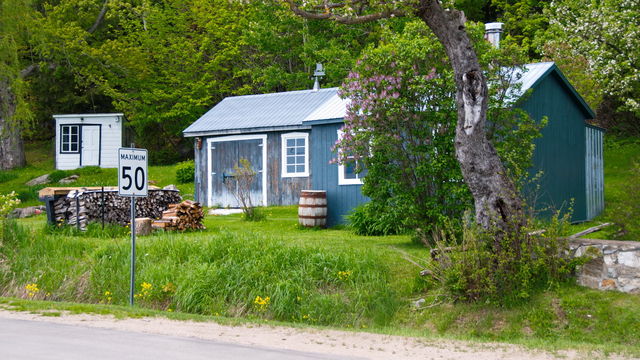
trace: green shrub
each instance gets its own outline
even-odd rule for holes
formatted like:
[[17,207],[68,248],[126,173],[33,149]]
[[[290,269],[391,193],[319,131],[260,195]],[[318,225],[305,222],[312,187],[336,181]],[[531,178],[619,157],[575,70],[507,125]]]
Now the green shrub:
[[249,209],[244,210],[242,216],[243,220],[248,221],[262,221],[266,220],[267,216],[265,212],[259,207],[253,207]]
[[499,304],[513,304],[529,299],[534,292],[548,288],[570,278],[574,273],[576,267],[589,259],[583,258],[572,259],[563,255],[568,246],[567,239],[559,236],[571,215],[567,214],[561,218],[554,216],[545,234],[529,236],[525,227],[518,233],[500,234],[495,231],[487,231],[480,228],[474,223],[470,222],[464,226],[460,242],[443,232],[434,234],[435,247],[431,251],[433,259],[429,264],[429,269],[437,286],[446,294],[455,300],[473,302],[483,300]]
[[348,218],[350,227],[357,235],[374,236],[379,236],[399,234],[406,232],[408,230],[404,225],[404,215],[398,213],[399,208],[395,207],[385,207],[375,202],[369,202],[355,208]]
[[18,174],[14,172],[6,171],[0,171],[0,183],[8,182],[9,181],[17,178],[18,176]]
[[181,184],[193,182],[195,174],[195,165],[193,160],[187,160],[189,161],[184,161],[177,164],[176,169],[176,178],[177,182]]

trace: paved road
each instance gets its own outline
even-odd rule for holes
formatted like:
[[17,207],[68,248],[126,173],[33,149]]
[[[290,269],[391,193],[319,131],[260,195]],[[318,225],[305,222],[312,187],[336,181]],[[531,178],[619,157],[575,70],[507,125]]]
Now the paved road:
[[127,359],[178,360],[191,360],[208,359],[222,360],[233,359],[287,360],[310,359],[339,360],[356,359],[351,358],[293,351],[244,346],[220,342],[202,340],[191,338],[185,338],[66,325],[46,322],[8,319],[0,319],[0,359],[5,360],[90,360],[123,360]]

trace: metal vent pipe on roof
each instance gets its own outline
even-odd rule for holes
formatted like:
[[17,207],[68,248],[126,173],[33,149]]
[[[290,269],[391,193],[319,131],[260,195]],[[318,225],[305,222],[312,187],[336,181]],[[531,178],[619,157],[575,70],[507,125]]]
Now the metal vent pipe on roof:
[[501,35],[503,31],[503,23],[497,22],[493,22],[485,24],[485,38],[496,48],[500,48],[500,41]]
[[316,69],[314,73],[315,80],[313,88],[313,91],[317,91],[321,88],[320,87],[319,79],[325,75],[325,73],[322,64],[318,63],[316,65]]

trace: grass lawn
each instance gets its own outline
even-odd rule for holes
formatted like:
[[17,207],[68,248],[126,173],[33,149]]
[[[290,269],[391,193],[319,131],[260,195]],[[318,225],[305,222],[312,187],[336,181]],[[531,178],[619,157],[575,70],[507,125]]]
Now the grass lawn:
[[[13,191],[17,193],[22,202],[22,206],[43,205],[38,199],[38,191],[44,187],[53,186],[117,186],[117,169],[104,169],[95,167],[66,171],[55,171],[54,167],[53,146],[50,146],[50,141],[26,143],[26,150],[27,166],[23,168],[9,171],[0,171],[0,193],[4,194]],[[172,184],[178,187],[185,198],[192,198],[194,190],[194,183],[178,184],[175,175],[175,166],[149,166],[149,180],[155,182],[155,185],[161,187]],[[73,184],[62,185],[56,182],[43,185],[31,186],[24,185],[30,180],[45,174],[50,174],[55,172],[58,177],[65,177],[75,173],[81,177]]]
[[[527,303],[501,308],[491,304],[439,303],[436,295],[418,275],[419,267],[406,259],[423,263],[429,255],[424,248],[414,245],[407,236],[368,237],[355,235],[346,229],[302,229],[297,226],[295,207],[266,207],[267,221],[246,223],[238,215],[205,217],[206,231],[181,233],[159,233],[138,239],[137,306],[129,313],[125,306],[128,300],[129,240],[123,230],[111,229],[105,234],[96,227],[81,235],[71,229],[54,229],[45,227],[44,215],[19,221],[32,236],[8,236],[5,230],[1,257],[12,261],[0,271],[2,302],[30,311],[40,308],[115,314],[119,316],[154,316],[166,314],[172,317],[240,321],[274,322],[302,326],[325,326],[404,335],[453,338],[518,343],[529,347],[550,349],[571,348],[640,354],[640,296],[613,292],[600,292],[569,284],[561,284],[537,293]],[[426,299],[428,307],[417,311],[412,303],[419,298]],[[25,285],[37,284],[38,290],[31,301]],[[68,304],[64,301],[86,303],[95,305]],[[52,300],[56,303],[40,302],[34,300]],[[143,283],[151,285],[146,293]]]

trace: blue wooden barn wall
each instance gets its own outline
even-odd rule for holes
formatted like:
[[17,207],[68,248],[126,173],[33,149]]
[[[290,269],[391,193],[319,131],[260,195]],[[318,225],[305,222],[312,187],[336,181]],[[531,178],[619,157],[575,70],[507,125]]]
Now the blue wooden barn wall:
[[361,194],[361,189],[362,185],[338,185],[338,165],[329,162],[335,158],[335,153],[331,150],[337,139],[337,130],[342,128],[343,122],[329,124],[313,125],[311,133],[310,140],[313,159],[311,169],[313,175],[312,180],[313,190],[326,190],[328,207],[327,224],[329,226],[346,223],[345,215],[347,215],[358,205],[368,201],[368,198]]
[[[585,120],[591,117],[565,86],[559,75],[554,72],[544,78],[520,107],[527,111],[534,119],[540,120],[546,115],[548,119],[547,126],[541,130],[542,136],[535,141],[536,147],[533,158],[533,167],[530,172],[532,176],[541,171],[543,172],[540,181],[529,186],[525,190],[525,197],[530,205],[535,205],[541,216],[548,216],[555,210],[568,210],[572,198],[574,202],[572,220],[577,221],[587,220],[585,167],[586,145],[586,127]],[[539,184],[539,191],[535,188]]]

